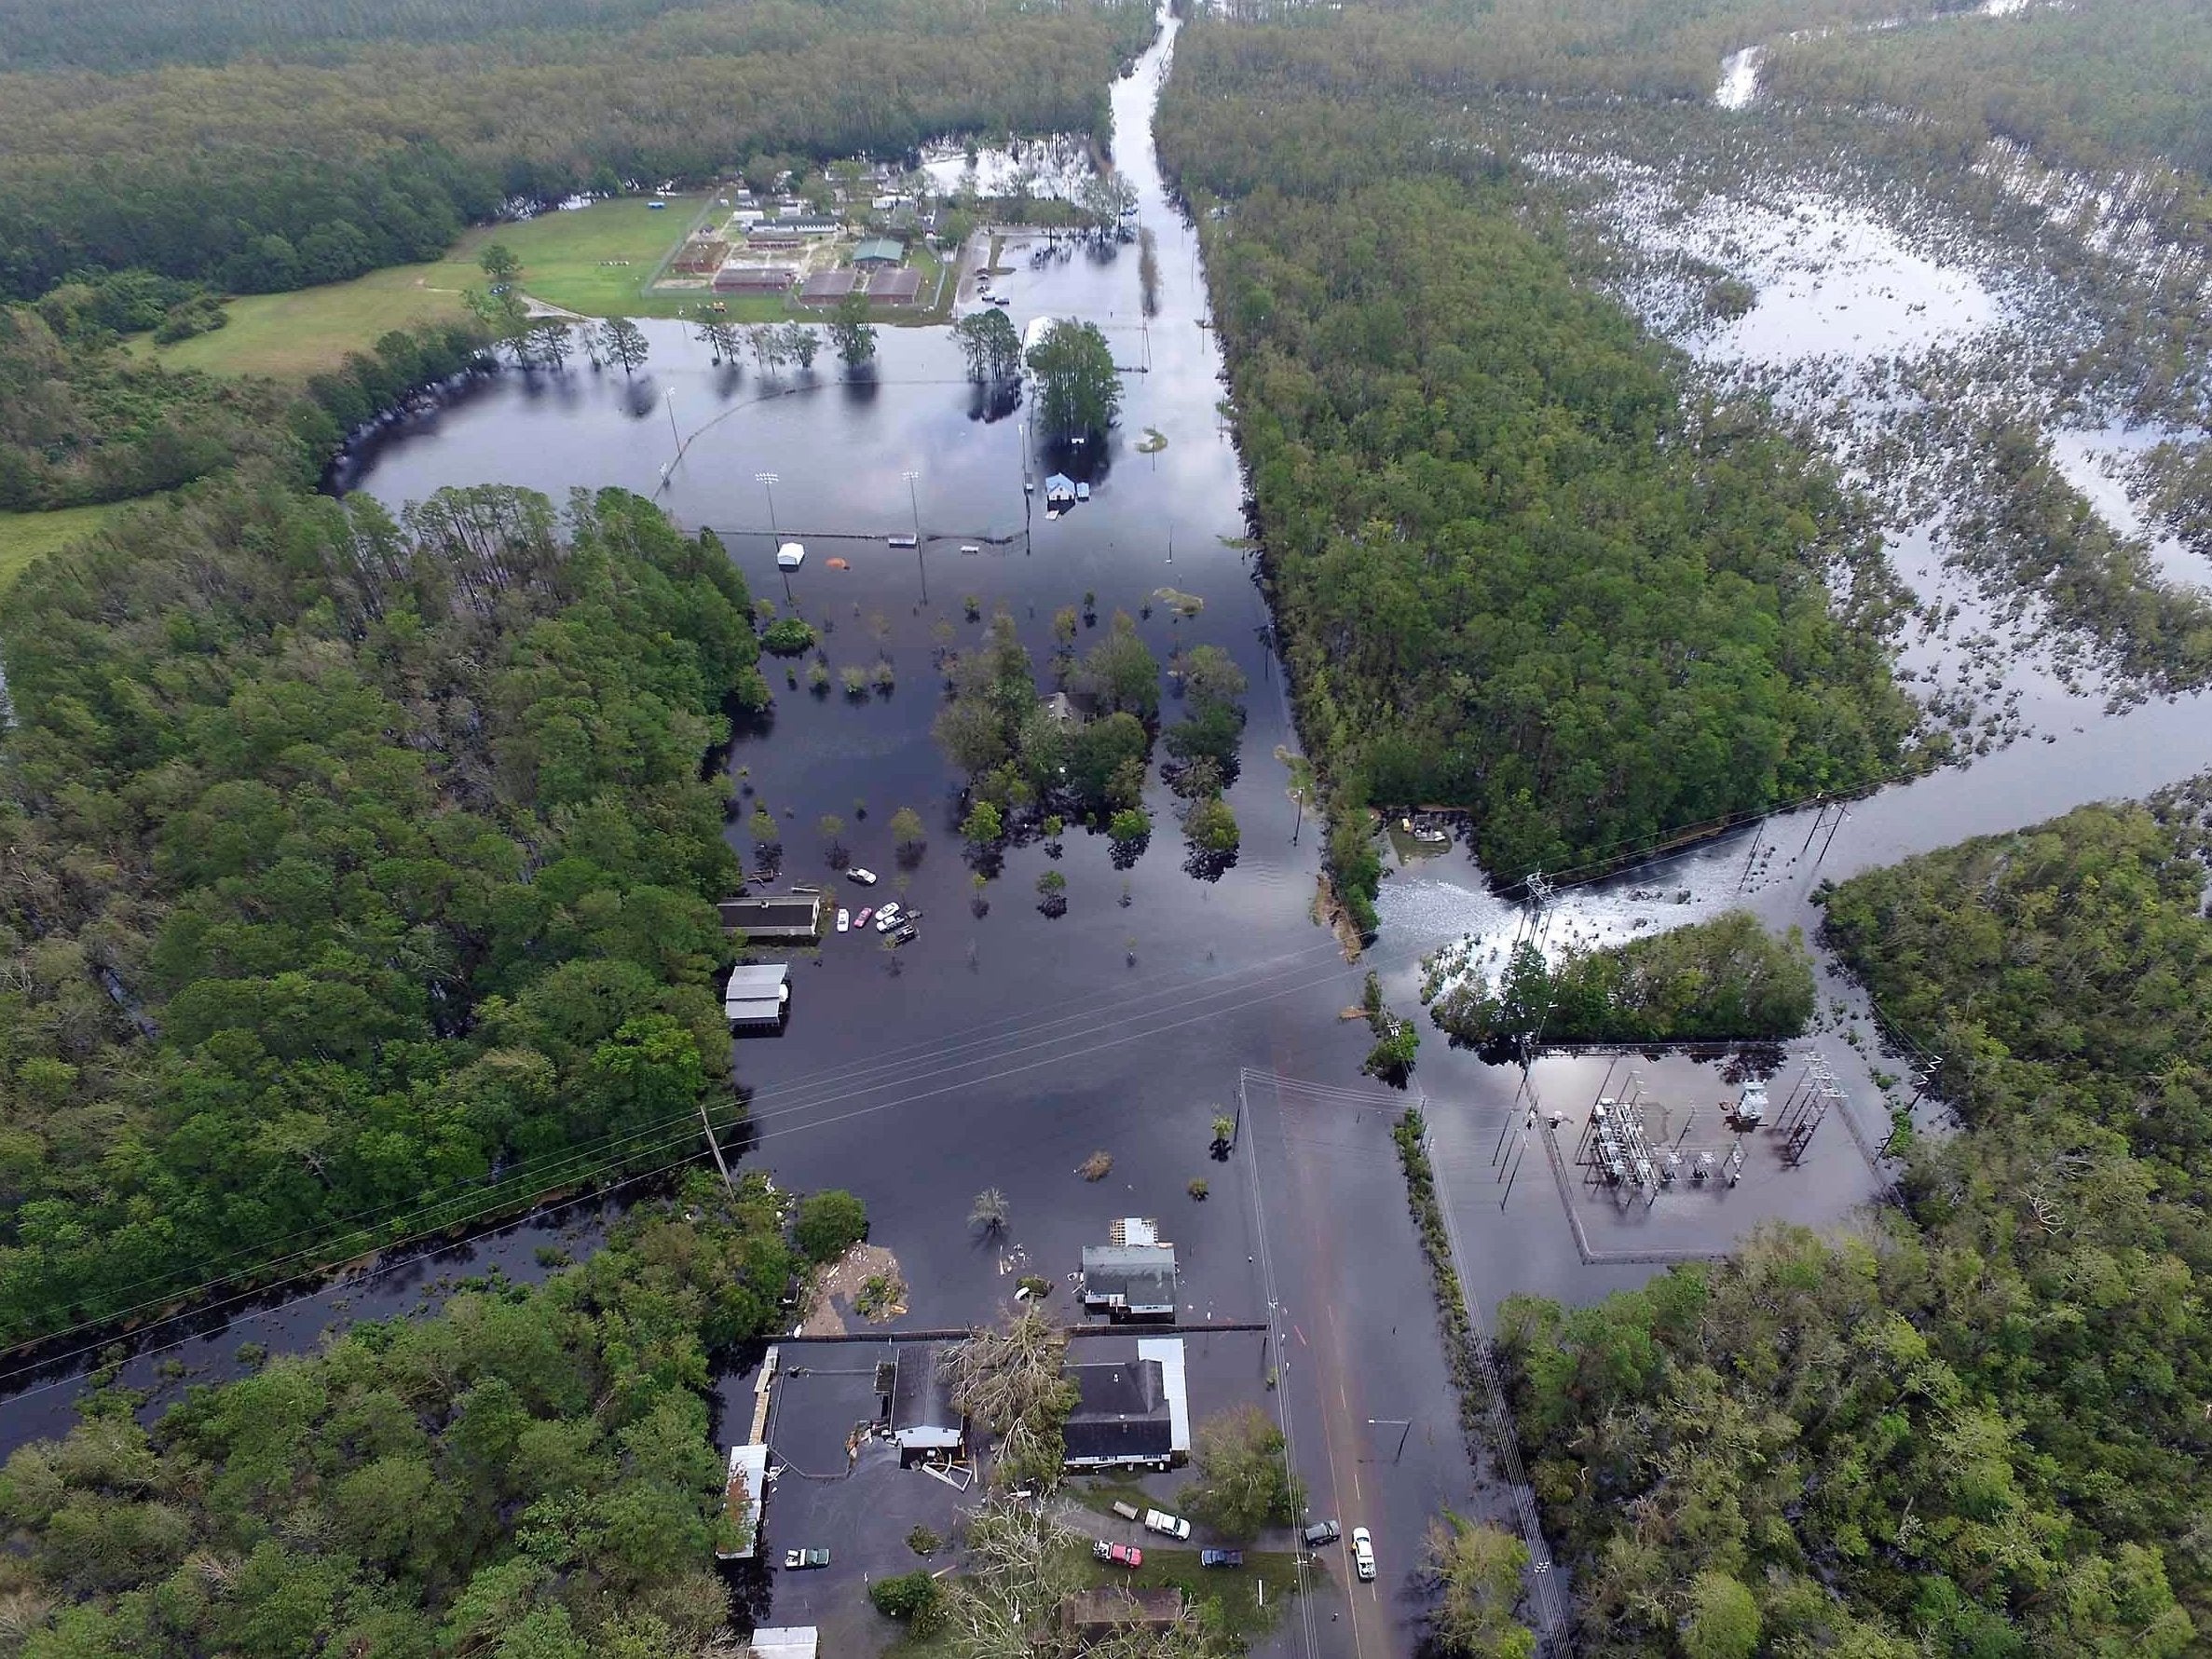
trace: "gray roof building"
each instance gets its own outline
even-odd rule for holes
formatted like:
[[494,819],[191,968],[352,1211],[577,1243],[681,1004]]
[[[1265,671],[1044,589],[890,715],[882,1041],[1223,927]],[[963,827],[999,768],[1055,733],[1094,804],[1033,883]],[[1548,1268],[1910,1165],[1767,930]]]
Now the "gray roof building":
[[1063,1430],[1066,1462],[1071,1469],[1154,1465],[1164,1468],[1188,1456],[1191,1439],[1184,1345],[1181,1337],[1140,1339],[1135,1357],[1066,1366],[1061,1375],[1077,1387],[1079,1399]]
[[909,266],[892,269],[877,269],[869,278],[867,288],[867,297],[874,303],[894,305],[912,304],[918,298],[921,272]]
[[1168,1244],[1087,1245],[1081,1251],[1083,1302],[1087,1312],[1105,1312],[1114,1318],[1171,1318],[1176,1309],[1177,1268],[1174,1247]]
[[936,1344],[900,1344],[895,1354],[889,1414],[892,1437],[900,1449],[902,1465],[935,1455],[957,1457],[965,1449],[965,1419],[950,1399],[950,1389],[942,1373],[943,1352]]
[[718,903],[721,925],[726,931],[744,932],[751,939],[779,942],[813,942],[819,939],[819,897],[807,893],[785,894],[726,898]]
[[811,274],[800,285],[799,299],[802,304],[825,304],[840,300],[853,292],[859,283],[859,274],[850,267]]

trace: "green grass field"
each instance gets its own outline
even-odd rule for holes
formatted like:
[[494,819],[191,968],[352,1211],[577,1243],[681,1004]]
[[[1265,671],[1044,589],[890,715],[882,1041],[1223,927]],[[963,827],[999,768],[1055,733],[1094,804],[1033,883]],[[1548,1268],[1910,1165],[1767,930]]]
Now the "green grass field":
[[0,587],[9,585],[34,558],[94,532],[132,503],[126,502],[27,513],[0,512]]
[[[503,242],[523,263],[522,291],[545,304],[590,316],[680,317],[701,309],[712,295],[700,290],[649,293],[645,286],[698,219],[707,198],[690,195],[655,211],[645,197],[625,197],[515,224],[471,229],[441,262],[379,270],[353,280],[280,294],[243,296],[229,303],[225,329],[158,347],[142,337],[131,348],[169,366],[297,381],[333,367],[390,330],[463,314],[462,292],[486,281],[476,260],[492,241]],[[884,325],[942,321],[949,306],[923,308],[937,291],[941,259],[919,246],[911,261],[922,276],[922,307],[878,316]],[[746,324],[808,315],[778,297],[729,301],[727,320]]]
[[461,291],[485,283],[476,259],[491,241],[502,241],[524,262],[523,290],[545,303],[591,315],[677,315],[678,301],[643,301],[639,289],[694,221],[704,197],[674,198],[657,212],[641,197],[597,203],[574,211],[548,213],[526,223],[471,229],[439,263],[387,268],[349,281],[284,293],[245,296],[229,303],[227,327],[163,347],[141,340],[133,347],[171,366],[295,380],[335,367],[348,352],[365,349],[392,328],[463,315]]

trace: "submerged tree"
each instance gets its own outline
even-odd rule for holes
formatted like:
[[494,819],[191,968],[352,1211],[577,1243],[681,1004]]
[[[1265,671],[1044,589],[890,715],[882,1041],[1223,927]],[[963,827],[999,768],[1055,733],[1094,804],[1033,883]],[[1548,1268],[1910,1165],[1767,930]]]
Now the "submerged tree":
[[650,346],[648,338],[635,322],[626,318],[615,317],[604,320],[598,331],[599,347],[608,360],[619,364],[628,377],[649,358]]
[[850,292],[840,301],[833,313],[827,330],[833,347],[848,370],[857,370],[874,360],[877,349],[877,328],[871,321],[868,301],[863,293]]
[[1006,314],[993,306],[959,320],[951,331],[965,358],[969,379],[988,385],[998,385],[1017,378],[1022,367],[1019,335]]
[[1009,1207],[1004,1193],[996,1188],[987,1188],[976,1194],[972,1203],[968,1217],[970,1226],[990,1239],[1004,1236],[1009,1225]]
[[1037,376],[1040,429],[1050,441],[1072,442],[1102,437],[1112,426],[1120,407],[1121,387],[1111,351],[1103,333],[1093,323],[1061,320],[1054,323],[1027,356],[1028,366]]

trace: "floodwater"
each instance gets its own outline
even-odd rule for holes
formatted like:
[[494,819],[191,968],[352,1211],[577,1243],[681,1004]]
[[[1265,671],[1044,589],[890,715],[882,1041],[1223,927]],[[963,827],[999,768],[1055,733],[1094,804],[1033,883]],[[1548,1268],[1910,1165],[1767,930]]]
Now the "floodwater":
[[[796,953],[786,1028],[734,1044],[735,1074],[754,1096],[741,1159],[794,1189],[851,1188],[910,1285],[905,1325],[942,1326],[990,1319],[1022,1272],[1059,1281],[1116,1216],[1155,1216],[1181,1250],[1187,1318],[1279,1319],[1292,1343],[1277,1394],[1320,1510],[1367,1515],[1407,1560],[1425,1518],[1471,1489],[1433,1318],[1387,1130],[1400,1096],[1348,1091],[1370,1036],[1342,1014],[1370,965],[1409,1013],[1421,954],[1465,933],[1497,945],[1522,920],[1458,851],[1395,872],[1384,886],[1382,943],[1356,968],[1311,917],[1318,836],[1290,797],[1279,751],[1297,743],[1245,532],[1241,471],[1216,406],[1224,393],[1193,234],[1167,198],[1150,143],[1150,109],[1175,40],[1170,22],[1113,96],[1116,158],[1158,243],[1158,310],[1143,314],[1134,243],[1099,251],[1010,238],[993,280],[1017,327],[1045,314],[1097,321],[1126,371],[1120,424],[1093,454],[1041,454],[1020,406],[987,406],[944,331],[884,329],[872,372],[853,377],[826,355],[810,375],[717,364],[679,323],[645,322],[653,355],[643,372],[500,376],[382,440],[350,481],[397,507],[448,483],[518,483],[555,496],[615,483],[656,497],[683,525],[717,530],[757,594],[817,624],[833,668],[891,666],[890,691],[814,693],[767,660],[777,706],[729,752],[732,845],[756,863],[746,821],[764,803],[780,826],[785,879],[835,883],[849,912],[894,897],[922,918],[903,950],[858,931]],[[1146,790],[1155,833],[1127,868],[1086,832],[1011,847],[978,892],[956,833],[958,787],[931,741],[943,648],[963,649],[1003,607],[1049,678],[1055,612],[1073,606],[1081,651],[1126,609],[1160,659],[1202,642],[1229,650],[1251,682],[1241,770],[1228,795],[1244,834],[1235,865],[1213,872],[1189,859],[1156,768]],[[2075,700],[2052,704],[2041,738],[1838,809],[1805,809],[1560,897],[1550,938],[1606,943],[1749,904],[1772,924],[1812,927],[1816,881],[2178,780],[2212,761],[2212,742],[2193,699],[2104,715]],[[1811,247],[1832,262],[1776,268],[1727,341],[1739,355],[1810,356],[1893,354],[1935,332],[1972,333],[1998,303],[1989,291],[1864,217],[1818,219],[1787,203],[1727,234],[1781,263]],[[262,1312],[224,1312],[153,1337],[119,1377],[167,1402],[182,1381],[230,1375],[239,1344],[297,1352],[353,1320],[412,1312],[465,1275],[539,1276],[542,1252],[589,1250],[605,1224],[589,1209],[549,1217]],[[1584,1299],[1652,1271],[1580,1261],[1545,1183],[1454,1211],[1481,1248],[1462,1268],[1481,1308],[1518,1289]],[[1445,1048],[1427,1027],[1417,1090],[1429,1100],[1447,1188],[1517,1113],[1514,1077]],[[1848,1078],[1863,1129],[1880,1130],[1860,1003],[1823,959],[1823,1027],[1812,1042]],[[64,1365],[0,1408],[0,1449],[66,1428],[83,1377]],[[1023,484],[1058,467],[1092,485],[1092,498],[1056,519]],[[971,1195],[989,1187],[1009,1200],[1009,1238],[986,1244],[966,1225]],[[829,814],[851,857],[884,878],[863,890],[833,873],[818,822]],[[1347,1610],[1409,1650],[1414,1601]],[[925,820],[927,850],[902,863],[886,826],[901,806]],[[1359,1436],[1408,1418],[1423,1453],[1403,1464]],[[1777,1202],[1802,1219],[1832,1218],[1835,1190]],[[1048,870],[1066,877],[1065,914],[1045,914],[1036,882]],[[1208,1152],[1217,1114],[1240,1123],[1235,1156]],[[787,583],[772,558],[783,537],[810,550]],[[1077,1170],[1096,1151],[1113,1163],[1096,1182]],[[748,1395],[742,1373],[723,1382],[726,1407]],[[1203,602],[1181,620],[1167,591]],[[1304,1380],[1317,1362],[1337,1399]]]

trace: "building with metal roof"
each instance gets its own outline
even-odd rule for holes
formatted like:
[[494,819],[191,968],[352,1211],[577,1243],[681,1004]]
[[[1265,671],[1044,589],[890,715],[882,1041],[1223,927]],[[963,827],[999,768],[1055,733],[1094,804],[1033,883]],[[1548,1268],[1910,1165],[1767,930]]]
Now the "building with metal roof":
[[785,894],[732,897],[717,902],[722,928],[727,931],[743,931],[749,939],[774,942],[813,943],[820,938],[820,903],[819,894],[796,892]]
[[725,992],[725,1016],[732,1026],[771,1026],[780,1024],[789,999],[789,969],[786,963],[739,965],[731,970]]
[[877,269],[868,278],[866,292],[872,302],[889,305],[905,305],[913,303],[918,297],[921,273],[910,266],[893,269]]
[[1053,506],[1071,505],[1076,498],[1075,482],[1064,474],[1056,472],[1048,476],[1045,482],[1045,494],[1047,504]]
[[894,238],[879,236],[863,238],[855,248],[853,259],[855,265],[898,265],[904,263],[906,252],[904,244]]
[[853,292],[860,283],[860,274],[849,267],[810,274],[800,285],[799,296],[801,304],[819,305],[834,303]]
[[747,1649],[754,1659],[816,1659],[819,1652],[818,1627],[810,1626],[758,1627],[748,1640]]
[[779,293],[789,289],[797,279],[797,272],[789,266],[726,264],[716,272],[712,281],[713,290],[719,293]]

